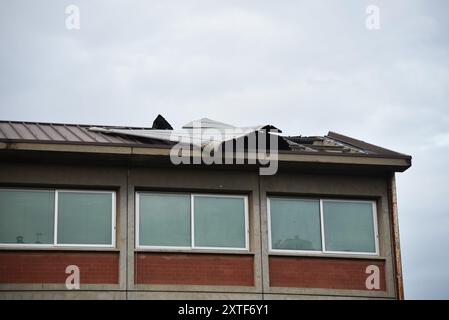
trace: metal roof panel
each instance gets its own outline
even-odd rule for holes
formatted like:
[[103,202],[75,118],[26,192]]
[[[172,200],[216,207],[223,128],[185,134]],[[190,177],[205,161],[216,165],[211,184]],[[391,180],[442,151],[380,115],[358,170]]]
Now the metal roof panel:
[[[173,130],[157,130],[150,128],[118,126],[107,126],[34,122],[0,121],[0,141],[31,141],[47,143],[68,143],[97,145],[140,146],[151,146],[175,143],[169,141],[172,134],[180,136],[191,135],[193,129]],[[327,136],[304,137],[300,136],[293,137],[279,136],[286,142],[286,150],[296,153],[331,153],[350,154],[355,156],[360,155],[383,157],[411,158],[410,156],[367,143],[363,141],[332,132],[329,132]],[[201,124],[207,127],[216,126],[228,130],[230,125],[208,119],[201,119]],[[231,134],[224,140],[238,137],[238,135]],[[195,141],[201,138],[193,135],[191,139]],[[262,127],[250,127],[255,131]],[[98,131],[89,130],[97,126]]]
[[0,129],[3,133],[7,139],[22,139],[18,133],[9,122],[3,122],[5,123],[0,123]]

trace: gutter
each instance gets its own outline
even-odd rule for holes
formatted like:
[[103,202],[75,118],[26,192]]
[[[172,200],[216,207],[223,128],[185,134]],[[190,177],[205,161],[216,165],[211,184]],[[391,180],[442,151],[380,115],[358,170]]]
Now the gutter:
[[[12,142],[8,143],[0,142],[0,150],[42,151],[49,152],[65,152],[99,154],[128,155],[155,156],[163,156],[170,157],[171,146],[158,147],[115,146],[107,145],[109,146],[78,144],[67,144],[20,142]],[[281,162],[303,163],[338,164],[361,165],[367,165],[391,167],[396,167],[399,171],[403,171],[407,169],[411,166],[411,159],[408,157],[385,156],[373,155],[366,155],[362,156],[358,155],[353,156],[348,154],[310,153],[297,153],[289,151],[280,151],[277,160]],[[274,160],[263,153],[259,156],[256,152],[250,153],[234,153],[232,158],[254,160]],[[192,153],[192,157],[196,158],[201,157],[201,151],[193,149]]]

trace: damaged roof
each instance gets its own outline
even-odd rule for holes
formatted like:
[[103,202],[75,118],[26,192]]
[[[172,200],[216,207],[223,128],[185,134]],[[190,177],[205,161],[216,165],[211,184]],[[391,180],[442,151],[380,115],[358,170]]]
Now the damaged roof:
[[[173,130],[171,126],[162,116],[158,116],[151,127],[137,127],[92,125],[11,121],[0,121],[0,142],[7,143],[16,143],[20,142],[39,143],[72,144],[108,146],[149,147],[168,147],[176,143],[168,138],[172,133],[185,134],[194,128],[199,121],[202,128],[235,129],[246,129],[247,132],[261,130],[276,130],[282,132],[271,125],[266,125],[238,128],[231,125],[205,118],[187,123],[181,130]],[[325,136],[284,136],[277,134],[282,142],[279,146],[281,152],[306,154],[364,156],[407,159],[411,160],[410,156],[390,150],[334,132],[330,132]],[[232,134],[218,143],[228,139],[234,139],[239,137]]]
[[[280,130],[270,125],[261,125],[246,127],[238,127],[206,118],[191,121],[178,130],[156,129],[122,129],[98,127],[93,127],[89,128],[90,131],[111,134],[116,134],[124,136],[131,136],[143,138],[148,138],[170,143],[180,143],[201,147],[212,146],[217,147],[225,142],[239,139],[256,132],[263,131],[270,133],[268,134],[281,132]],[[284,145],[283,141],[280,143]]]

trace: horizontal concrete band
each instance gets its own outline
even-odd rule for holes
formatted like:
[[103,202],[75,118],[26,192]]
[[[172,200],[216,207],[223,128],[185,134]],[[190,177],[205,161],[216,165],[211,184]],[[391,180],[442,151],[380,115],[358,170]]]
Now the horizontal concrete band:
[[307,292],[299,294],[279,293],[267,293],[257,292],[253,293],[239,292],[196,291],[196,292],[183,291],[179,290],[175,292],[165,291],[128,291],[124,290],[110,291],[63,290],[35,291],[28,291],[12,290],[10,291],[0,291],[0,300],[9,299],[81,299],[85,299],[132,300],[140,300],[144,299],[159,300],[173,300],[177,299],[188,300],[195,300],[200,299],[209,300],[257,300],[270,299],[275,300],[280,299],[284,300],[303,299],[381,299],[394,299],[394,297],[388,296],[374,296],[367,294],[356,295],[353,291],[350,296],[343,293],[335,294],[330,294]]

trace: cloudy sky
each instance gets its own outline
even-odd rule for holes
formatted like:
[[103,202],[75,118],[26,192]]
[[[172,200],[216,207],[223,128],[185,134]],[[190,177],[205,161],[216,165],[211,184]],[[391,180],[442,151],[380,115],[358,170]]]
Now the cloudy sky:
[[[321,135],[331,130],[413,155],[413,168],[398,176],[398,192],[406,298],[449,298],[449,170],[449,18],[449,0],[406,0],[286,1],[241,0],[117,1],[34,1],[0,0],[0,119],[97,124],[150,126],[157,113],[162,113],[176,128],[195,118],[207,117],[238,125],[274,124],[288,134]],[[80,30],[67,30],[65,8],[74,4],[80,9]],[[366,27],[368,5],[376,5],[380,11],[380,30],[371,30]]]

